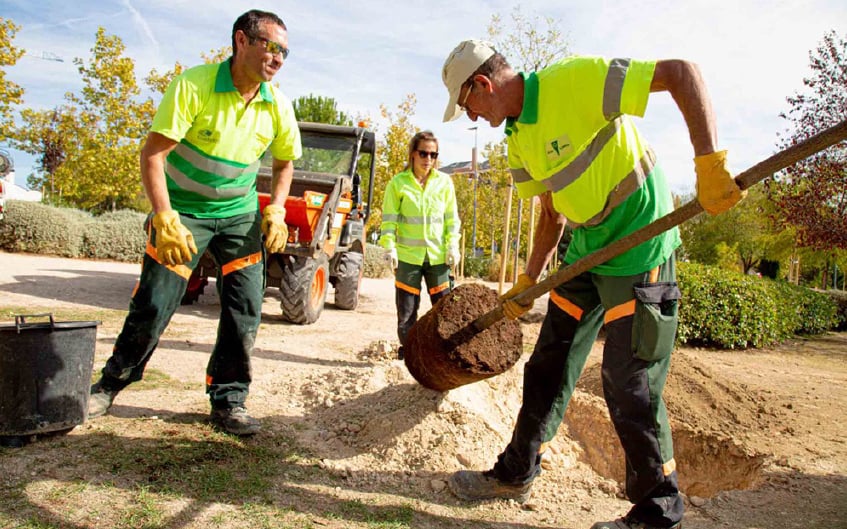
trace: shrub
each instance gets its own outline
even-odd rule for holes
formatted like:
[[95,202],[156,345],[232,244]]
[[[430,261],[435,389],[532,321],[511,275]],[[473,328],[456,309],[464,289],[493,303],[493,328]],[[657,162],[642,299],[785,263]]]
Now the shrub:
[[140,262],[144,255],[146,243],[146,232],[144,226],[146,215],[135,211],[127,210],[107,213],[93,219],[85,225],[83,248],[83,255],[90,258],[132,262]]
[[677,340],[694,344],[704,344],[727,348],[759,347],[780,342],[796,334],[815,334],[824,332],[837,326],[836,304],[824,294],[790,284],[727,271],[719,268],[690,263],[681,263],[679,267],[679,283],[683,296],[680,306],[680,322]]
[[390,266],[385,257],[386,250],[378,245],[367,243],[365,253],[363,276],[370,278],[381,278],[389,276],[393,273]]
[[0,249],[11,252],[23,252],[53,255],[64,257],[81,257],[82,252],[85,224],[91,219],[91,215],[83,211],[69,208],[58,208],[34,202],[8,200],[6,206],[6,216],[0,223]]
[[488,277],[492,259],[488,257],[473,257],[467,254],[464,257],[463,271],[465,277],[471,277],[483,279]]
[[834,330],[843,331],[847,330],[847,292],[843,291],[829,290],[825,293],[832,299],[836,305],[838,322]]

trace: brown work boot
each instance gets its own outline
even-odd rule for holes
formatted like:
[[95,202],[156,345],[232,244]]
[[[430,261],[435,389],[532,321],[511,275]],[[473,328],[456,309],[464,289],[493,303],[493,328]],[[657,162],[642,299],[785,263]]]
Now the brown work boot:
[[245,408],[239,407],[224,409],[213,409],[210,415],[210,421],[216,426],[229,433],[240,436],[248,436],[253,435],[259,432],[261,428],[259,421],[249,416]]
[[101,379],[91,386],[88,407],[88,419],[98,417],[107,413],[119,391],[115,390],[109,390],[102,387],[102,379]]
[[448,485],[453,494],[462,499],[473,501],[491,499],[511,499],[521,503],[526,502],[530,496],[531,483],[521,484],[509,484],[500,481],[492,475],[490,471],[483,472],[475,471],[459,471],[451,475],[448,481]]
[[599,522],[592,525],[591,529],[682,529],[682,524],[680,522],[667,528],[661,528],[641,522],[627,516],[613,521],[605,522]]

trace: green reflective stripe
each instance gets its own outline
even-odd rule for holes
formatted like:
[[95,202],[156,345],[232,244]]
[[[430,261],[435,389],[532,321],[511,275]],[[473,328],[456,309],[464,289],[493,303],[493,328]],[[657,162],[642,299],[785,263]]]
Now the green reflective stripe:
[[391,213],[393,214],[384,214],[382,218],[383,222],[390,222],[394,223],[398,222],[399,218],[398,214]]
[[410,225],[421,225],[432,224],[441,225],[443,222],[443,218],[438,216],[401,216],[399,222]]
[[219,187],[215,187],[203,184],[191,179],[168,161],[166,164],[166,175],[182,189],[193,192],[205,197],[213,199],[224,198],[231,198],[245,196],[251,191],[252,186]]
[[600,154],[607,143],[614,139],[622,123],[622,118],[618,117],[602,128],[592,140],[589,145],[566,166],[560,171],[554,174],[547,179],[541,181],[548,189],[554,192],[563,189],[575,181],[587,171],[591,165]]
[[532,181],[532,177],[530,176],[529,172],[522,168],[518,169],[510,169],[511,173],[513,179],[516,184],[524,183]]
[[621,102],[624,83],[630,63],[630,59],[621,58],[611,59],[609,66],[605,82],[603,101],[603,112],[606,118],[610,120],[621,114]]
[[401,236],[397,237],[397,243],[407,246],[421,248],[427,248],[428,246],[426,240],[422,239],[417,239]]
[[200,171],[211,173],[218,176],[229,179],[234,179],[242,176],[246,174],[253,174],[257,173],[260,166],[260,160],[246,166],[232,162],[228,162],[216,160],[194,149],[185,143],[181,142],[176,147],[173,152]]
[[641,187],[656,165],[656,157],[654,152],[648,148],[633,170],[618,184],[608,196],[606,204],[602,211],[584,223],[573,222],[569,220],[569,224],[573,227],[586,226],[594,226],[599,224],[608,217],[611,212],[619,205],[625,201],[629,196]]

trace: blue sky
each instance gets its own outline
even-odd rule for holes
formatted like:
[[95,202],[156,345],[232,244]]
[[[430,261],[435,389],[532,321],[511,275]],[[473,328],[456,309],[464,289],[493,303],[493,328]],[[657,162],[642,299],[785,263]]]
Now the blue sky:
[[[62,102],[64,93],[82,88],[73,57],[88,59],[98,25],[124,40],[140,81],[153,67],[164,72],[177,61],[189,66],[201,62],[200,54],[229,44],[232,21],[251,7],[275,11],[289,27],[290,56],[276,79],[289,98],[312,94],[334,98],[347,114],[368,116],[384,131],[379,119],[381,103],[394,112],[407,94],[415,94],[417,103],[414,121],[418,127],[433,130],[440,140],[442,164],[469,159],[475,135],[466,116],[445,125],[441,120],[447,96],[439,74],[445,57],[464,38],[484,38],[491,15],[499,12],[508,21],[514,2],[481,0],[408,2],[374,0],[338,1],[143,0],[0,0],[0,15],[21,26],[13,43],[30,53],[6,71],[9,79],[25,87],[25,106],[48,109]],[[842,0],[725,1],[703,0],[616,2],[601,0],[567,0],[555,2],[533,0],[520,3],[524,15],[554,17],[574,53],[645,59],[684,58],[700,64],[717,114],[720,147],[729,149],[731,165],[739,172],[775,152],[777,134],[788,126],[777,114],[788,109],[785,98],[802,89],[802,78],[809,75],[809,51],[817,48],[825,32],[833,29],[843,36],[847,27],[847,3]],[[653,94],[644,117],[638,121],[665,167],[676,193],[693,191],[693,155],[685,125],[669,94]],[[476,139],[480,147],[502,138],[502,131],[480,121]],[[18,184],[23,185],[34,160],[23,153],[14,152]],[[44,54],[60,56],[64,62],[40,59]]]

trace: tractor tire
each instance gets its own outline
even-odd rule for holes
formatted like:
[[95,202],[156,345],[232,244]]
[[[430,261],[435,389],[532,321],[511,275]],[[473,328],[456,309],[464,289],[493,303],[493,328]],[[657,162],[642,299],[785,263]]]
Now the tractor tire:
[[289,265],[284,268],[279,289],[283,319],[296,324],[310,324],[316,322],[323,309],[327,293],[329,275],[327,258],[323,254],[316,259],[299,257],[293,259]]
[[363,255],[355,252],[345,252],[339,256],[339,262],[337,267],[338,277],[335,283],[335,292],[334,297],[335,305],[338,309],[345,310],[352,310],[356,309],[359,299],[359,291],[363,274]]

